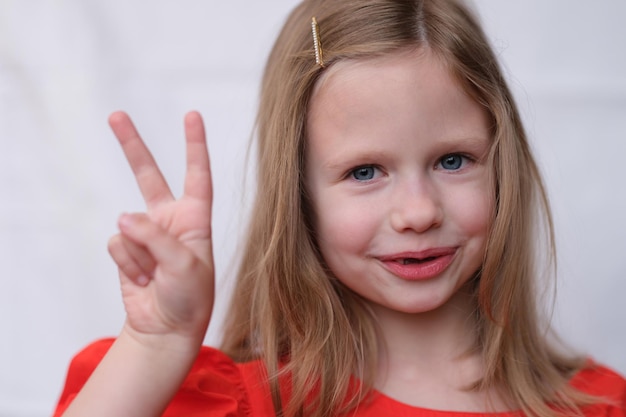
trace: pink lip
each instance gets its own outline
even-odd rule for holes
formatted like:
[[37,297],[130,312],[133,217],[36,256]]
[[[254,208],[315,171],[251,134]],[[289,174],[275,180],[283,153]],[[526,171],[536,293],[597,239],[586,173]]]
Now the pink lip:
[[[446,247],[444,248],[435,248],[417,252],[405,252],[382,256],[378,258],[382,263],[385,268],[398,277],[407,280],[425,280],[433,278],[442,273],[452,262],[458,249],[454,247]],[[417,262],[410,261],[406,264],[407,260],[417,260]]]

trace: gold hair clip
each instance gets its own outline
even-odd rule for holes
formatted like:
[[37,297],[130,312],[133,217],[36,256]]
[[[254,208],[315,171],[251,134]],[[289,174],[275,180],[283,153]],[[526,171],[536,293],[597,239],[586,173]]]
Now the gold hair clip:
[[319,27],[316,18],[312,16],[312,23],[311,21],[313,40],[314,41],[315,59],[317,64],[324,68],[323,53],[319,33]]

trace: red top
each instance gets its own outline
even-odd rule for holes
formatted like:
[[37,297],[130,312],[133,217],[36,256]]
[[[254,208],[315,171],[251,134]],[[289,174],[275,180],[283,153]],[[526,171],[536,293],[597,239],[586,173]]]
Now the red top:
[[[214,417],[275,416],[264,366],[260,360],[246,363],[236,363],[223,353],[213,348],[203,347],[190,372],[162,417]],[[584,410],[585,417],[626,417],[626,380],[610,369],[595,365],[579,372],[571,381],[572,386],[590,394],[607,398],[612,404],[597,404]],[[66,383],[53,417],[60,417],[87,380],[113,342],[113,339],[104,339],[89,345],[72,360],[68,372]],[[392,399],[378,392],[374,392],[373,400],[359,407],[357,411],[349,414],[355,417],[378,417],[388,415],[400,417],[463,417],[496,416],[496,414],[442,411],[409,406]],[[497,413],[498,417],[519,417],[515,412]]]

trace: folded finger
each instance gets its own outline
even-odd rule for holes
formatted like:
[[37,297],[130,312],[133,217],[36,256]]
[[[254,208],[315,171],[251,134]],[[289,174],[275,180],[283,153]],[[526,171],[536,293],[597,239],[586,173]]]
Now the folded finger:
[[112,258],[119,268],[121,273],[137,285],[143,286],[147,285],[150,279],[150,275],[145,272],[129,252],[123,242],[124,238],[119,234],[112,237],[109,241],[108,246],[108,250]]
[[156,269],[156,262],[150,253],[145,247],[138,244],[129,239],[122,235],[121,238],[123,244],[125,248],[129,254],[139,267],[146,275],[151,276],[154,272],[155,267]]
[[137,214],[125,214],[120,217],[119,224],[123,236],[134,242],[141,247],[142,245],[147,250],[156,263],[164,270],[171,273],[177,273],[189,269],[197,260],[191,251],[178,240],[167,232],[157,224],[149,219],[148,215],[135,213]]

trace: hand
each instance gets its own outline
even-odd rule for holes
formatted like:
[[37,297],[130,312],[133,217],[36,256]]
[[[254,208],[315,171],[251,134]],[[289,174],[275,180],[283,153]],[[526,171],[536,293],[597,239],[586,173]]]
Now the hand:
[[214,272],[211,235],[211,217],[212,189],[210,167],[202,118],[197,112],[188,113],[185,118],[186,151],[187,165],[183,196],[177,201],[173,196],[168,185],[148,149],[140,137],[128,115],[117,111],[110,116],[109,123],[120,143],[138,184],[147,206],[147,213],[123,214],[119,220],[120,234],[113,236],[109,243],[109,252],[119,268],[122,297],[127,314],[125,329],[138,337],[167,335],[182,336],[196,343],[202,343],[211,315],[214,296]]

